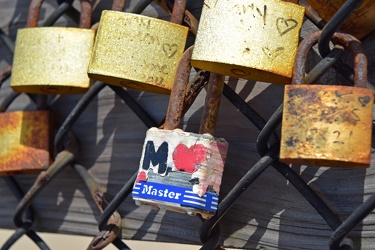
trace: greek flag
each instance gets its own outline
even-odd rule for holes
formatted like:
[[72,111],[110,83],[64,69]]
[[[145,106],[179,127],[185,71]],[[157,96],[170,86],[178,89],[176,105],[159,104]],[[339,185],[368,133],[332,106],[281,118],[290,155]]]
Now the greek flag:
[[135,184],[133,188],[132,194],[133,198],[141,198],[153,200],[178,204],[182,206],[192,207],[195,208],[212,212],[216,212],[218,204],[218,196],[214,193],[208,192],[203,196],[201,197],[194,193],[193,193],[192,189],[158,183],[150,182],[144,182],[142,181]]

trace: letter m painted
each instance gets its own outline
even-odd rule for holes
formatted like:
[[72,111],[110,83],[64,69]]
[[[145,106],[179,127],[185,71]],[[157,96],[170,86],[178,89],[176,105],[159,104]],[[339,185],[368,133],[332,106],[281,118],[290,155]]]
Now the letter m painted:
[[158,170],[158,174],[165,174],[167,170],[168,147],[168,142],[163,142],[159,147],[157,151],[155,153],[155,149],[154,142],[152,141],[147,141],[145,149],[144,157],[142,165],[142,169],[147,170],[150,168],[150,161],[154,167],[155,166],[159,165]]

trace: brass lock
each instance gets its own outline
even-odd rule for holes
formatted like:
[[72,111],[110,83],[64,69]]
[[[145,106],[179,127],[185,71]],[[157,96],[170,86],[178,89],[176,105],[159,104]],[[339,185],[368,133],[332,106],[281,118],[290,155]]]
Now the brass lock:
[[211,0],[205,0],[199,25],[192,58],[192,65],[195,67],[228,76],[266,82],[288,84],[292,75],[292,70],[304,16],[304,7],[296,4],[274,0],[255,0],[251,1],[235,0],[225,0],[221,1]]
[[125,13],[118,11],[103,11],[101,17],[95,42],[93,54],[89,66],[88,73],[90,78],[114,85],[146,91],[165,94],[169,94],[172,87],[178,62],[184,51],[188,32],[188,28],[177,24],[157,19],[135,14]]
[[[155,208],[162,208],[179,212],[186,212],[191,215],[200,214],[205,218],[211,217],[217,210],[220,187],[223,170],[227,152],[228,144],[224,139],[213,137],[210,133],[201,134],[197,134],[185,132],[178,128],[182,114],[184,100],[180,97],[185,95],[185,89],[188,79],[177,80],[172,90],[164,129],[152,128],[147,131],[137,178],[133,188],[132,195],[137,205],[148,204]],[[186,63],[186,58],[190,61],[191,52],[191,48],[186,51],[190,55],[185,54],[177,70],[177,74],[184,72],[190,72],[190,64]],[[219,103],[214,108],[213,112],[218,111]]]
[[0,113],[0,175],[5,175],[35,173],[45,170],[49,166],[51,157],[49,150],[50,146],[50,136],[49,131],[51,131],[51,114],[47,111],[16,111],[14,112]]
[[90,85],[90,80],[87,74],[87,69],[94,41],[95,31],[90,29],[91,19],[91,2],[87,1],[81,0],[81,9],[80,28],[52,27],[36,27],[38,21],[40,8],[43,0],[33,0],[30,5],[27,28],[18,29],[13,62],[12,76],[10,84],[14,91],[38,94],[76,94],[86,92]]
[[308,35],[300,44],[294,68],[292,85],[285,86],[281,140],[280,161],[287,163],[303,164],[313,166],[343,167],[354,168],[364,168],[369,166],[371,153],[372,113],[374,99],[372,90],[366,88],[367,80],[367,59],[362,50],[361,43],[351,35],[336,32],[333,37],[334,41],[347,48],[354,54],[355,86],[302,85],[307,54],[311,47],[318,41],[321,31]]
[[[343,32],[351,34],[360,39],[364,37],[369,33],[375,29],[375,0],[363,0],[360,6],[353,11],[350,15],[343,23],[340,28]],[[308,3],[318,14],[324,21],[328,22],[332,17],[340,8],[345,2],[345,0],[306,0]]]

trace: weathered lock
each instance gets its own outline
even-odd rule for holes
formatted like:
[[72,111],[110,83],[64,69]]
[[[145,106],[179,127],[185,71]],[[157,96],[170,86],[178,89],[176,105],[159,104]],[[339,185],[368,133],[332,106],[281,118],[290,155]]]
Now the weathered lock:
[[[361,39],[369,33],[375,29],[375,0],[363,0],[359,7],[354,10],[350,15],[342,24],[339,29],[342,31],[353,35],[359,39]],[[328,22],[346,1],[342,0],[306,0],[324,21]]]
[[90,29],[91,21],[91,2],[87,1],[81,0],[81,9],[80,28],[54,27],[36,27],[38,21],[40,8],[43,0],[34,0],[30,3],[27,28],[18,29],[14,56],[11,82],[11,86],[15,91],[38,94],[76,94],[86,92],[90,85],[90,80],[87,74],[87,69],[89,62],[94,41],[95,31]]
[[[183,100],[181,97],[185,96],[185,88],[187,80],[176,81],[172,90],[164,129],[152,128],[147,131],[137,178],[133,188],[132,196],[138,206],[144,203],[146,203],[156,208],[163,208],[179,212],[186,212],[191,215],[199,213],[205,218],[211,217],[217,210],[220,186],[225,161],[227,152],[228,144],[224,139],[213,137],[210,133],[200,134],[185,132],[178,128],[183,110]],[[181,72],[190,72],[190,64],[183,66],[181,63],[177,71],[177,75]],[[191,54],[190,48],[187,52]],[[189,69],[182,69],[189,66]]]
[[293,64],[299,40],[299,36],[304,16],[304,7],[291,3],[274,0],[225,0],[221,1],[211,0],[205,0],[199,25],[192,58],[192,65],[198,68],[234,77],[267,82],[288,84],[292,75]]
[[307,85],[302,85],[307,54],[311,48],[318,40],[321,32],[315,32],[306,37],[300,44],[294,68],[292,85],[285,86],[281,140],[280,161],[288,163],[302,164],[316,166],[361,168],[368,167],[370,163],[372,124],[372,111],[374,99],[372,90],[366,88],[367,80],[367,59],[362,50],[360,42],[350,34],[334,33],[334,41],[351,50],[354,56],[355,86]]
[[49,150],[50,146],[51,116],[48,111],[16,111],[12,112],[0,113],[0,175],[24,174],[29,173],[36,173],[46,169],[50,163],[50,154]]
[[178,24],[136,14],[125,13],[118,11],[103,11],[101,17],[95,42],[93,54],[89,66],[88,73],[91,78],[102,81],[109,84],[146,91],[165,94],[169,94],[173,84],[176,69],[180,58],[184,50],[188,32],[188,28]]

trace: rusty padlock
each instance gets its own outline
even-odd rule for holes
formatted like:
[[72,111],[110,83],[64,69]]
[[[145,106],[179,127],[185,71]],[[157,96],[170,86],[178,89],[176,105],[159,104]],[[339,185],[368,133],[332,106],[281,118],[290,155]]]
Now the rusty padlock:
[[[354,10],[350,15],[343,23],[340,27],[340,30],[353,35],[359,39],[361,39],[369,33],[375,29],[375,0],[363,0],[359,7]],[[324,21],[328,22],[346,1],[344,0],[306,0],[308,3],[318,14]]]
[[[211,217],[217,210],[220,186],[228,145],[224,139],[213,137],[210,133],[198,134],[185,132],[178,128],[180,123],[183,107],[183,98],[190,70],[190,63],[191,49],[188,49],[183,56],[177,70],[175,84],[172,90],[164,129],[152,128],[147,131],[137,178],[133,188],[132,195],[137,205],[148,204],[155,208],[162,208],[179,212],[186,212],[191,215],[200,214],[205,218]],[[216,115],[219,106],[218,102],[210,112]],[[186,78],[179,76],[180,72],[187,72]],[[216,123],[206,118],[203,122]],[[220,98],[221,94],[215,98]],[[214,81],[211,85],[216,84]],[[204,130],[200,132],[208,132]]]
[[95,31],[90,29],[91,21],[91,0],[81,0],[81,15],[79,28],[55,27],[37,27],[40,9],[43,0],[32,0],[29,8],[27,28],[17,30],[17,35],[13,65],[11,82],[11,86],[15,91],[38,94],[76,94],[86,92],[90,85],[90,80],[87,74],[87,69],[89,62],[94,41]]
[[304,7],[296,4],[275,0],[254,0],[250,1],[234,0],[225,0],[221,1],[211,0],[205,0],[199,25],[192,58],[192,65],[198,68],[234,77],[267,82],[288,84],[292,75],[292,70],[304,16]]
[[[169,94],[172,86],[178,62],[184,51],[188,32],[188,28],[178,24],[140,15],[120,12],[123,10],[114,6],[124,6],[125,0],[114,0],[112,11],[103,11],[101,17],[95,42],[93,54],[89,66],[88,73],[91,78],[102,81],[109,84],[146,91],[165,94]],[[183,12],[185,7],[176,10],[172,15],[173,21],[173,16]],[[183,7],[186,3],[186,0],[176,0],[175,5],[180,2],[184,2]],[[182,23],[182,16],[181,18],[177,23]]]
[[49,166],[51,159],[50,151],[52,124],[53,120],[49,111],[16,111],[10,112],[0,113],[0,175],[24,174],[33,173],[37,173],[45,169]]
[[367,59],[362,50],[361,43],[351,35],[340,33],[334,33],[333,40],[351,51],[354,56],[355,86],[303,85],[307,53],[318,40],[321,32],[319,31],[308,35],[301,43],[298,50],[294,68],[292,84],[285,87],[281,138],[280,161],[287,163],[303,164],[313,166],[343,167],[352,168],[364,168],[370,165],[372,124],[372,112],[374,99],[372,90],[366,88],[367,80]]

